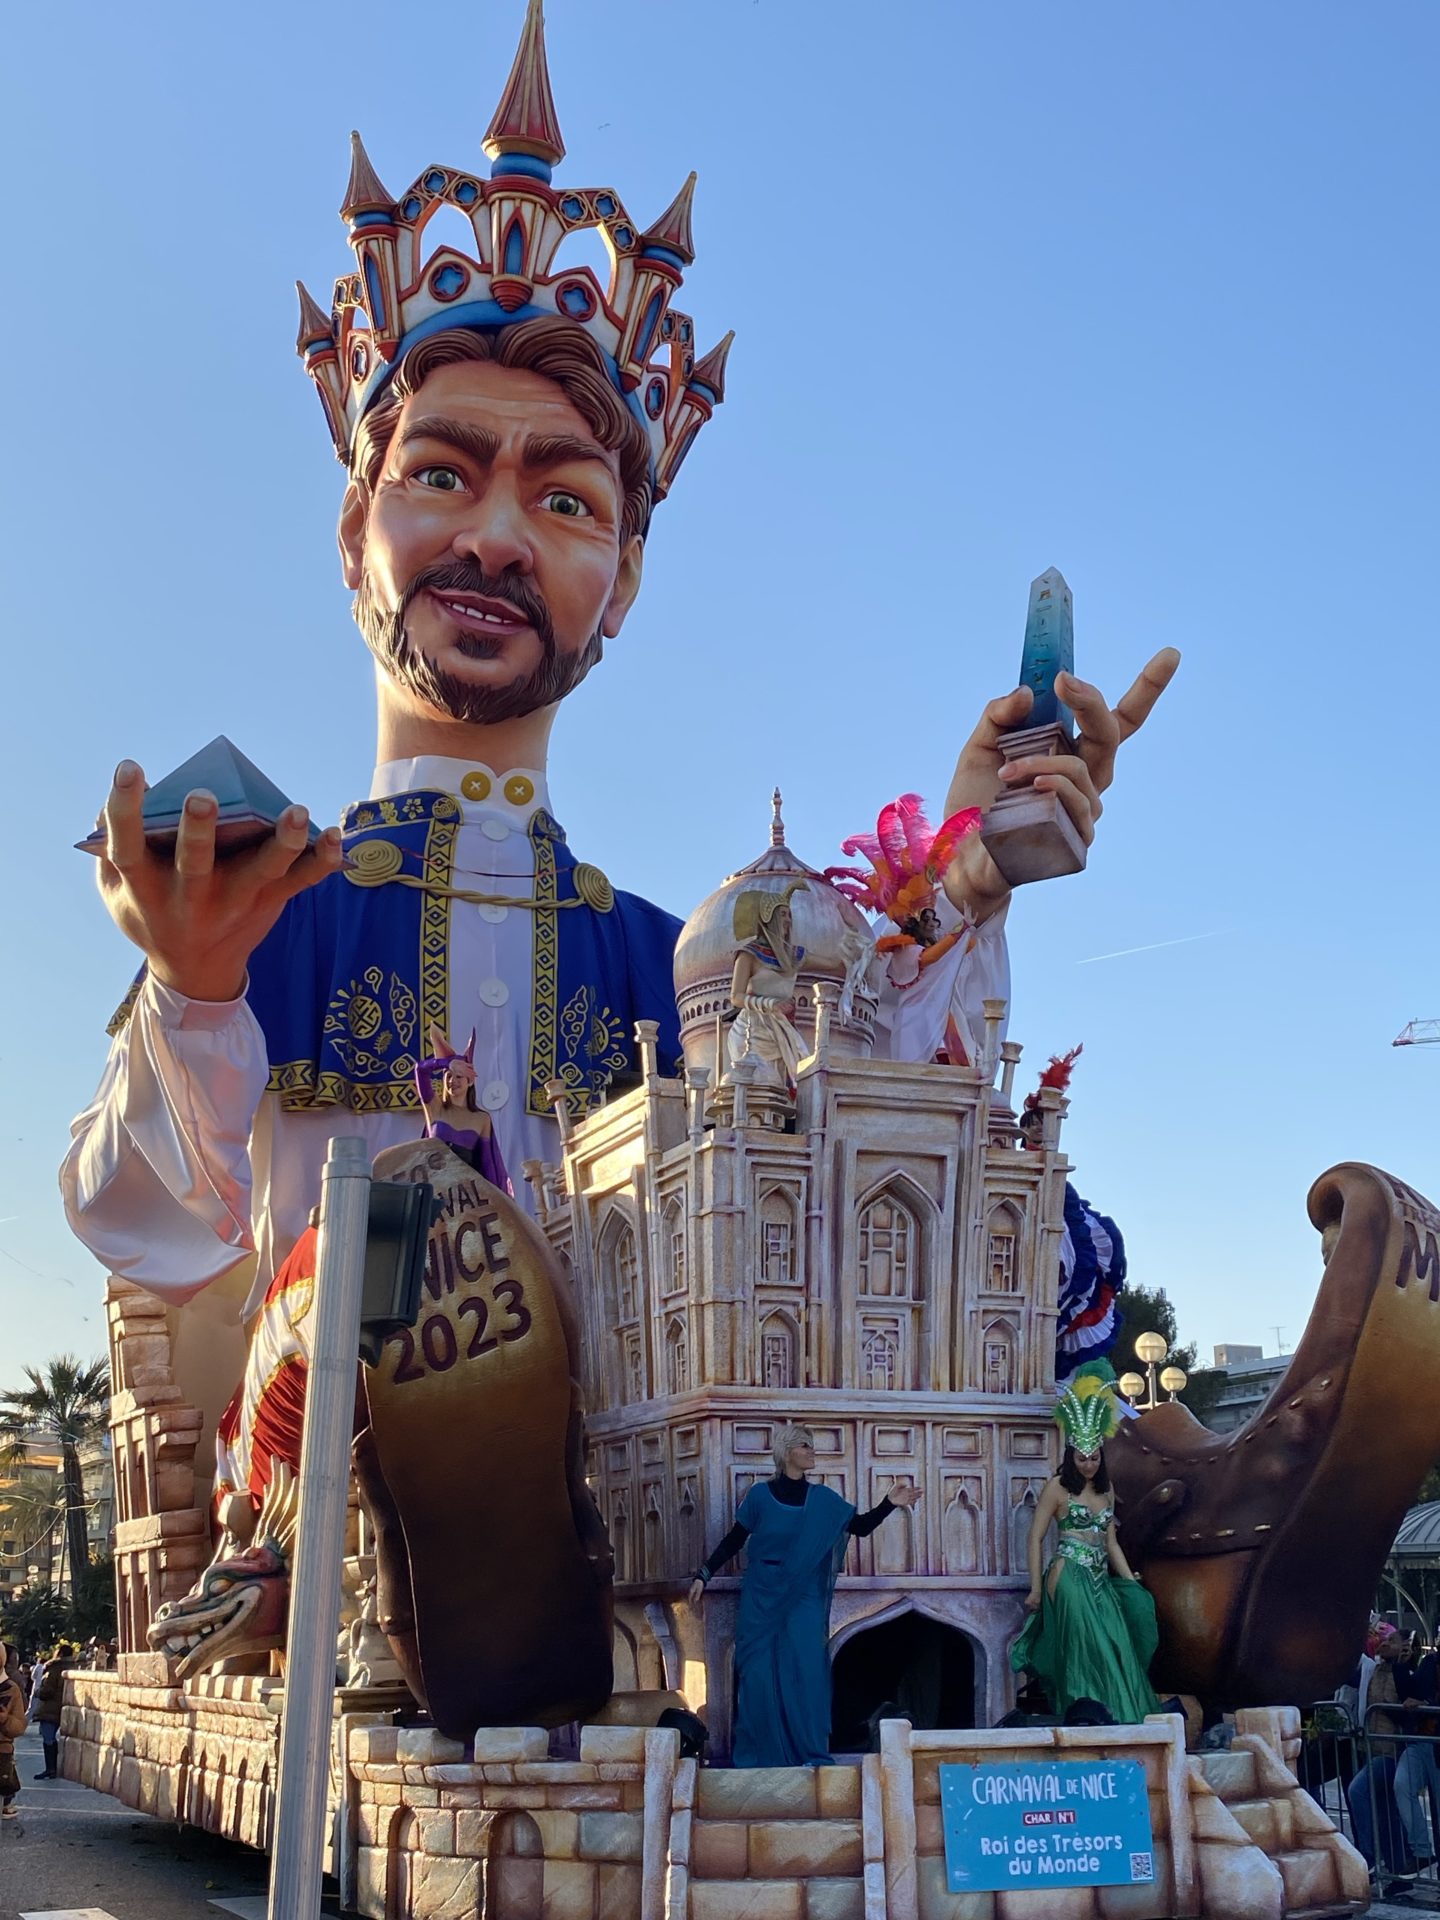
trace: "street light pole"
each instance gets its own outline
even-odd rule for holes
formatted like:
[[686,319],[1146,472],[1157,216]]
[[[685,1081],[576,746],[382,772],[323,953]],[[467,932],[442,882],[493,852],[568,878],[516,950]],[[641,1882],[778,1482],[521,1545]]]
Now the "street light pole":
[[293,1555],[278,1786],[268,1911],[269,1920],[318,1920],[322,1891],[338,1627],[371,1176],[369,1156],[363,1138],[332,1137],[323,1176],[315,1288],[314,1331],[305,1402],[295,1551]]

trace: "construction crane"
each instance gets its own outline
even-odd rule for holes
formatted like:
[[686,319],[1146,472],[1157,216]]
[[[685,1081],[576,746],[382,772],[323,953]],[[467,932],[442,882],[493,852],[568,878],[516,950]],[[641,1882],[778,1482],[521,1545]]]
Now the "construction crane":
[[1391,1044],[1396,1047],[1429,1044],[1440,1044],[1440,1019],[1412,1019]]

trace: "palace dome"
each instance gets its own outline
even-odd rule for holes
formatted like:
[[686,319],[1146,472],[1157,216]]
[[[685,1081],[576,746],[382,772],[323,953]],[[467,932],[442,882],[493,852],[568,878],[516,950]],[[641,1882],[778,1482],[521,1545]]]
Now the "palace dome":
[[776,790],[769,845],[759,857],[737,871],[696,907],[681,931],[675,951],[674,980],[686,1068],[715,1068],[718,1018],[730,1007],[729,992],[736,954],[754,934],[753,895],[789,894],[795,945],[802,950],[794,1024],[809,1047],[814,1042],[815,986],[824,980],[841,992],[847,979],[859,975],[847,1016],[836,1010],[831,1023],[831,1051],[840,1056],[865,1057],[872,1051],[878,997],[862,961],[873,958],[874,936],[865,915],[817,871],[798,858],[785,843],[780,792]]

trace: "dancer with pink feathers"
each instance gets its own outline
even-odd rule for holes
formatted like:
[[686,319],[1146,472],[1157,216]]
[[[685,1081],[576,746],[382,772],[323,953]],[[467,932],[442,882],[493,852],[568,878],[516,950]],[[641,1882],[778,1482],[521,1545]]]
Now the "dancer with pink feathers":
[[[851,902],[868,912],[883,914],[897,930],[876,940],[877,952],[887,956],[887,976],[894,993],[889,1002],[892,1057],[970,1065],[978,1058],[977,1038],[954,989],[954,969],[940,966],[949,956],[974,951],[978,931],[972,915],[955,909],[943,891],[944,876],[962,842],[980,828],[981,809],[964,808],[933,829],[924,813],[921,795],[908,793],[881,809],[874,834],[853,835],[842,844],[842,852],[870,860],[870,868],[831,867],[824,876]],[[1008,974],[1003,983],[1002,997],[1008,997]]]

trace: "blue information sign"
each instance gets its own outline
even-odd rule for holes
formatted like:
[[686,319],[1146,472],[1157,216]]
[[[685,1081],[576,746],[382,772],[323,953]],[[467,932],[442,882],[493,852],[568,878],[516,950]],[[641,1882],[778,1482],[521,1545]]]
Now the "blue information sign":
[[948,1888],[951,1893],[1016,1888],[1028,1890],[1063,1885],[1130,1885],[1154,1880],[1152,1838],[1145,1770],[1139,1760],[1047,1760],[993,1765],[941,1764],[939,1770]]

